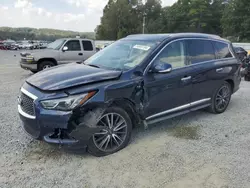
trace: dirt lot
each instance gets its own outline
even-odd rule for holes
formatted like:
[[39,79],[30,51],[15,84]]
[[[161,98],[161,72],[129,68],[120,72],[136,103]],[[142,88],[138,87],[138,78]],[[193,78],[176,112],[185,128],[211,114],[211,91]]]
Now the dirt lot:
[[108,187],[147,187],[160,188],[165,187],[182,188],[186,187],[195,188],[211,188],[215,187],[222,188],[250,188],[250,165],[249,161],[250,151],[250,127],[249,122],[250,100],[250,82],[242,82],[240,90],[234,95],[227,111],[220,115],[214,115],[203,111],[199,111],[158,124],[150,126],[148,130],[137,128],[134,132],[130,145],[122,151],[106,157],[98,158],[85,154],[79,155],[68,153],[44,143],[33,140],[23,132],[18,115],[16,100],[21,86],[25,79],[32,74],[28,71],[22,70],[18,64],[18,52],[8,52],[0,51],[0,145],[0,188],[29,187],[56,187]]

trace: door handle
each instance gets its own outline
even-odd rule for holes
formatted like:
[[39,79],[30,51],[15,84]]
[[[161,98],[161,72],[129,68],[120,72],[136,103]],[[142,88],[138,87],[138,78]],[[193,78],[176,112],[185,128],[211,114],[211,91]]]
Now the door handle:
[[216,72],[220,72],[223,71],[223,68],[220,68],[216,69]]
[[184,77],[180,80],[182,81],[186,81],[191,79],[193,77],[189,76],[188,77]]
[[82,56],[84,54],[82,53],[78,53],[78,55]]

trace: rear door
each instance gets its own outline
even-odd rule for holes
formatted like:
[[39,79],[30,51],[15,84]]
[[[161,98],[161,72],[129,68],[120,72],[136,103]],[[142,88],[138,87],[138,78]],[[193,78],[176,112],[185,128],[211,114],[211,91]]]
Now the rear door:
[[[224,70],[228,75],[228,70],[230,73],[230,67],[225,67],[225,61],[230,61],[230,58],[232,58],[232,54],[229,52],[227,43],[219,43],[224,45],[223,50],[226,50],[228,53],[223,52],[225,55],[218,56],[222,51],[217,52],[216,47],[216,41],[205,39],[191,39],[187,41],[189,61],[194,69],[194,74],[195,74],[192,78],[192,83],[193,85],[191,101],[194,104],[200,105],[210,103],[210,99],[211,99],[214,92],[222,83],[224,81],[225,75],[221,74]],[[225,57],[223,61],[223,56]]]
[[[61,49],[60,54],[60,62],[63,63],[67,63],[79,61],[83,60],[83,52],[81,46],[80,41],[76,39],[77,40],[69,40],[65,43]],[[69,50],[63,51],[63,47],[64,47],[67,46]]]
[[85,60],[92,56],[95,52],[94,45],[92,41],[88,40],[82,40],[81,43],[82,41],[83,55],[83,60]]

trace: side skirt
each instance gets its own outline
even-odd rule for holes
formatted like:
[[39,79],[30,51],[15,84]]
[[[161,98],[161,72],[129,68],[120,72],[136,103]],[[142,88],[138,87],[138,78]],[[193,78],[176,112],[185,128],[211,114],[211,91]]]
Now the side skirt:
[[150,120],[147,120],[147,124],[152,124],[163,121],[168,119],[172,119],[171,118],[186,114],[190,112],[190,110],[185,110],[183,111],[169,115],[168,115],[161,117]]
[[[205,104],[198,106],[194,103],[190,103],[194,105],[190,105],[190,107],[178,112],[169,114],[165,114],[161,116],[150,118],[150,117],[146,119],[146,121],[144,123],[145,125],[149,124],[153,124],[159,122],[175,117],[186,114],[190,112],[200,110],[198,109],[203,109],[211,105],[211,103],[207,104]],[[196,105],[195,106],[195,107],[192,106]]]

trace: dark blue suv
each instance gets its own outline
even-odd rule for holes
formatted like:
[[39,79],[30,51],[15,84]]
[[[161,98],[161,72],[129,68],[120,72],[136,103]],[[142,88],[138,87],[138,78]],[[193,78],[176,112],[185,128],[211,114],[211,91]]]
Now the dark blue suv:
[[60,144],[72,148],[84,149],[96,156],[108,155],[124,148],[129,142],[133,127],[138,124],[144,124],[144,126],[206,107],[210,112],[218,114],[225,111],[231,99],[231,95],[239,89],[241,79],[240,72],[241,63],[237,58],[230,42],[214,35],[187,33],[181,34],[171,34],[131,35],[116,42],[96,54],[84,62],[70,64],[48,69],[28,78],[21,89],[21,93],[18,99],[18,109],[24,128],[28,134],[37,139],[41,139],[49,143]]

